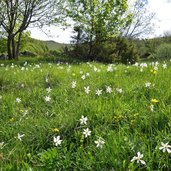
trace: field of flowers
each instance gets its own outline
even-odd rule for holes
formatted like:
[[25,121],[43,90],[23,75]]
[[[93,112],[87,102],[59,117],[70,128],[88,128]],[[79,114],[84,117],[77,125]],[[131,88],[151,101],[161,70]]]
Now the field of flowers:
[[1,60],[0,69],[0,171],[10,170],[15,171],[39,171],[64,170],[69,171],[73,170],[77,171],[126,171],[145,170],[154,171],[171,170],[171,61],[166,62],[138,63],[132,66],[118,65],[112,64],[108,65],[96,63],[79,63],[74,65],[59,63],[44,63],[32,64],[28,62],[19,65],[6,63],[4,65]]

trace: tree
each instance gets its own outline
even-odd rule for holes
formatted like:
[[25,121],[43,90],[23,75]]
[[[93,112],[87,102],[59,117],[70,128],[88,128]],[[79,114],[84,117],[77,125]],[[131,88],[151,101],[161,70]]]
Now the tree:
[[97,44],[106,40],[110,37],[114,37],[119,34],[121,26],[122,27],[123,27],[129,23],[131,15],[126,15],[124,18],[123,15],[126,11],[128,8],[127,0],[68,0],[69,4],[67,9],[69,15],[73,20],[78,27],[76,28],[83,29],[78,31],[84,33],[85,36],[86,34],[86,40],[84,35],[85,42],[87,42],[89,46],[89,51],[88,49],[87,55],[90,59],[93,54],[92,55],[93,44]]
[[28,26],[32,25],[40,27],[47,25],[51,23],[57,18],[53,17],[60,14],[59,9],[62,0],[1,0],[0,3],[0,12],[1,10],[0,17],[0,26],[1,30],[5,31],[7,35],[7,46],[8,58],[11,59],[18,59],[21,41],[23,33],[28,27]]
[[128,12],[132,13],[132,23],[122,31],[122,35],[125,37],[132,38],[137,38],[141,36],[151,34],[153,32],[154,28],[152,21],[153,20],[155,15],[154,13],[150,13],[147,8],[147,4],[146,1],[138,0],[136,0],[132,5],[130,0],[130,7],[128,11]]

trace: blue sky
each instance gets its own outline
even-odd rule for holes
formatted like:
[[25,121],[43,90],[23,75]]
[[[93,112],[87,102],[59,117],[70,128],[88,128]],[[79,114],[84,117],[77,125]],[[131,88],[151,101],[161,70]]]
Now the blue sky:
[[[156,14],[153,22],[155,23],[154,30],[154,34],[149,37],[161,36],[164,32],[170,30],[171,32],[171,0],[148,0],[148,1],[147,6],[148,10]],[[69,28],[64,31],[64,30],[57,27],[52,26],[50,27],[45,29],[47,33],[51,33],[47,36],[46,34],[35,28],[36,29],[30,29],[31,31],[31,37],[42,40],[53,40],[57,42],[64,43],[69,43],[70,41],[70,37],[72,33],[72,29],[70,28]],[[129,0],[132,2],[135,0]],[[143,0],[143,1],[147,1],[147,0]]]

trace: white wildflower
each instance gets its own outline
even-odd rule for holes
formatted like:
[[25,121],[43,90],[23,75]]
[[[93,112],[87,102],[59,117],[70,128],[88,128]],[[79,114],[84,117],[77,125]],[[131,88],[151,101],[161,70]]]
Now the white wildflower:
[[171,145],[167,145],[170,143],[168,142],[164,144],[162,141],[161,143],[161,147],[158,148],[164,152],[168,151],[166,152],[171,153]]
[[84,80],[85,80],[86,76],[84,75],[83,74],[81,78]]
[[16,98],[16,102],[19,103],[21,102],[21,98]]
[[25,135],[26,134],[22,134],[18,133],[17,137],[21,142],[22,140],[22,139]]
[[80,124],[85,124],[86,126],[88,119],[88,118],[83,116],[83,114],[80,119]]
[[156,71],[158,71],[158,66],[154,66],[153,70],[154,69]]
[[110,93],[108,94],[112,93],[112,88],[109,86],[107,86],[106,89],[106,93]]
[[121,88],[116,88],[116,90],[118,93],[122,93],[123,91],[123,89]]
[[45,96],[44,98],[46,102],[50,102],[51,98],[50,96]]
[[56,146],[60,145],[62,141],[61,139],[60,141],[60,136],[56,136],[58,137],[53,137],[53,141],[55,145]]
[[90,90],[90,87],[88,86],[86,87],[84,87],[85,93],[88,94],[89,94]]
[[150,111],[153,112],[154,110],[154,105],[151,104],[150,107]]
[[102,94],[102,90],[98,89],[96,91],[96,95],[99,96]]
[[102,147],[105,143],[105,141],[101,138],[97,139],[99,140],[94,141],[96,145],[97,148],[102,148]]
[[145,85],[145,87],[150,87],[151,85],[151,83],[150,82],[146,82]]
[[83,133],[85,137],[86,138],[91,135],[91,130],[90,132],[89,128],[85,129],[84,129]]
[[98,69],[95,65],[94,67],[94,71],[97,72],[98,70]]
[[139,151],[137,154],[137,156],[134,156],[131,161],[131,162],[136,161],[137,161],[137,163],[141,162],[140,163],[145,165],[146,164],[144,160],[142,160],[143,156],[143,153],[142,155]]
[[163,69],[166,69],[167,68],[167,64],[165,63],[162,65]]
[[133,65],[137,67],[139,64],[138,62],[137,62]]
[[53,90],[49,87],[47,88],[46,89],[47,93],[49,93]]
[[72,87],[73,89],[76,88],[76,81],[73,81],[72,83]]
[[113,72],[113,65],[109,64],[111,65],[108,65],[107,70],[107,72]]
[[90,74],[88,73],[86,73],[86,76],[90,76]]
[[141,63],[140,66],[142,68],[147,68],[148,64],[147,66],[147,63]]

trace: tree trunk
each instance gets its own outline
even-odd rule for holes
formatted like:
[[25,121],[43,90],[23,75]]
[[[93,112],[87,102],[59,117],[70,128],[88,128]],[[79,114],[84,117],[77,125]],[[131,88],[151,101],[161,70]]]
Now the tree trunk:
[[11,60],[12,58],[11,45],[11,35],[9,33],[7,40],[7,47],[8,59]]
[[88,55],[88,59],[91,59],[92,61],[92,52],[93,44],[91,40],[89,43],[89,50]]
[[12,34],[12,41],[11,39],[12,43],[12,58],[15,59],[16,59],[16,53],[15,42],[15,38]]
[[20,32],[19,35],[16,49],[16,54],[15,55],[17,60],[18,60],[20,48],[21,42],[22,32]]

